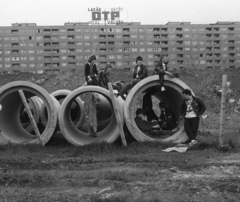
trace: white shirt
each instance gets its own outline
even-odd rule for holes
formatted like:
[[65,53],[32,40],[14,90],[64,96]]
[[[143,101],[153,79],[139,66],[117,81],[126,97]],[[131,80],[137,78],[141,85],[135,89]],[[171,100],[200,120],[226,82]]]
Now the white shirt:
[[191,105],[192,101],[193,100],[188,100],[187,102],[186,100],[187,108],[185,118],[192,118],[197,117],[197,116],[193,109]]

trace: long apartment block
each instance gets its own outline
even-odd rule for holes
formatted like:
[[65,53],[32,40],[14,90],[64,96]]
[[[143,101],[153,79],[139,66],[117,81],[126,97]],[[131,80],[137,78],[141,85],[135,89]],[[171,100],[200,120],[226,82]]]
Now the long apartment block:
[[38,26],[34,23],[16,23],[11,26],[0,27],[0,71],[21,70],[33,71],[38,70],[47,70],[58,71],[62,69],[73,68],[82,68],[91,54],[97,55],[97,64],[99,69],[103,69],[108,61],[115,68],[129,69],[135,65],[135,60],[137,56],[142,56],[145,64],[152,69],[162,53],[169,56],[169,66],[173,68],[218,68],[222,67],[231,68],[240,68],[240,22],[219,22],[212,24],[192,24],[188,22],[170,22],[164,25],[141,25],[141,23],[126,23],[115,25],[90,25],[87,23],[66,23],[61,26]]

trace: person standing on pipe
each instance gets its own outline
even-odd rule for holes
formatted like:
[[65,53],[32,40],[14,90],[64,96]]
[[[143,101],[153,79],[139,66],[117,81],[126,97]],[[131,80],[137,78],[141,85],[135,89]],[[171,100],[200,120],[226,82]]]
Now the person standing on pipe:
[[177,78],[178,76],[177,72],[176,74],[171,74],[173,73],[168,72],[168,59],[167,55],[161,55],[160,57],[160,61],[157,63],[156,63],[153,75],[159,75],[159,79],[161,90],[161,91],[165,91],[166,90],[164,86],[164,75],[166,75],[172,78],[175,77]]
[[87,85],[96,85],[97,87],[98,83],[97,78],[98,72],[95,62],[96,61],[96,57],[95,55],[91,55],[89,58],[87,63],[85,64],[84,69],[85,79],[87,83]]
[[189,147],[190,147],[196,144],[197,142],[196,138],[200,121],[200,119],[201,115],[205,112],[206,108],[206,107],[203,101],[200,99],[193,96],[191,90],[187,89],[184,89],[182,92],[183,98],[184,96],[184,100],[182,103],[180,109],[180,114],[181,116],[180,118],[181,120],[184,116],[184,129],[188,137],[188,140],[184,143],[189,143]]
[[128,90],[129,90],[133,87],[140,81],[145,78],[148,77],[148,73],[147,69],[145,65],[143,65],[143,58],[140,56],[139,55],[136,59],[136,62],[138,64],[134,67],[133,76],[133,81],[131,83],[127,83],[124,87],[120,92],[116,94],[117,98],[119,96],[121,96],[124,101],[125,99],[124,94],[127,94]]

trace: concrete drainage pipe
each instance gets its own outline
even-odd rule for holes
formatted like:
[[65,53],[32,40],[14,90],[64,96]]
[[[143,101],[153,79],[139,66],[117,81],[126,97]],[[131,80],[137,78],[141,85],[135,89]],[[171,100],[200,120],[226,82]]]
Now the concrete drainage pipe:
[[179,109],[182,102],[183,101],[182,92],[183,89],[191,89],[182,81],[176,78],[170,78],[166,76],[165,77],[164,85],[167,90],[162,92],[159,85],[159,79],[158,74],[154,76],[150,76],[136,84],[130,91],[124,104],[124,117],[127,127],[129,131],[137,141],[162,141],[166,142],[170,141],[175,142],[182,142],[188,139],[184,131],[183,124],[183,120],[179,121],[178,126],[179,130],[173,134],[168,137],[164,135],[164,137],[159,136],[153,137],[150,135],[143,133],[137,126],[135,122],[136,112],[136,108],[142,108],[142,103],[143,97],[147,91],[154,88],[155,93],[152,97],[153,103],[153,109],[158,116],[160,111],[158,104],[161,101],[165,102],[167,106],[172,109],[178,119],[179,119],[180,115]]
[[[115,141],[119,136],[119,131],[117,122],[115,116],[109,91],[103,88],[96,86],[83,86],[73,91],[63,100],[58,116],[59,123],[60,129],[64,137],[71,143],[76,146],[80,146],[92,143],[101,142],[106,142],[111,143]],[[82,99],[84,103],[85,111],[84,118],[85,116],[84,122],[79,129],[73,122],[71,118],[71,108],[72,104],[78,96]],[[124,101],[121,99],[117,99],[117,104],[121,112],[123,118],[123,105]]]
[[20,113],[23,103],[18,90],[22,90],[27,100],[36,96],[39,97],[46,106],[47,111],[48,119],[46,126],[40,131],[40,137],[43,144],[46,144],[53,134],[56,127],[57,121],[57,112],[56,107],[53,100],[50,95],[46,90],[39,86],[33,83],[25,81],[15,81],[5,85],[0,88],[0,102],[3,108],[0,112],[0,126],[1,132],[0,139],[0,143],[4,144],[8,143],[23,144],[33,143],[36,144],[40,144],[39,140],[36,135],[28,132],[22,125],[20,118]]
[[[84,105],[83,101],[79,98],[81,97],[77,97],[75,101],[74,101],[72,106],[71,107],[71,118],[74,123],[77,126],[75,127],[80,127],[82,124],[84,120],[84,116],[85,112]],[[60,90],[58,90],[50,94],[52,95],[57,99],[60,104],[63,102],[63,101],[72,91],[64,89]]]

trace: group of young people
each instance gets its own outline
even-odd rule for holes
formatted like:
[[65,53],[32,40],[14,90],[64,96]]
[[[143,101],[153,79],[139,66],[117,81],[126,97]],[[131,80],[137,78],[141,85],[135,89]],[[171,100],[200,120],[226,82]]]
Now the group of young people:
[[[144,132],[158,129],[165,130],[175,130],[178,124],[178,120],[175,116],[173,111],[169,108],[168,108],[164,102],[160,102],[159,105],[161,112],[159,117],[157,117],[152,108],[151,95],[155,94],[150,90],[144,95],[143,100],[143,107],[136,110],[136,116],[135,121],[139,128]],[[182,92],[183,98],[184,98],[180,108],[180,119],[184,119],[184,129],[188,137],[187,143],[191,146],[197,143],[196,138],[201,116],[206,109],[204,102],[200,99],[195,97],[189,89],[184,89]],[[105,69],[99,72],[95,63],[96,57],[97,56],[93,55],[89,57],[88,61],[85,65],[84,69],[85,73],[85,77],[87,85],[98,85],[107,89],[107,85],[109,81],[109,75],[112,68],[111,64],[107,62]],[[147,68],[143,63],[143,59],[140,55],[136,59],[136,66],[134,67],[132,76],[133,80],[125,85],[115,96],[121,96],[123,100],[125,100],[129,90],[135,86],[139,82],[148,76],[148,72]],[[172,78],[176,78],[180,75],[174,74],[168,71],[168,59],[167,55],[161,55],[159,62],[155,66],[153,75],[159,75],[159,83],[161,91],[165,91],[166,89],[164,86],[164,76],[166,75]]]

